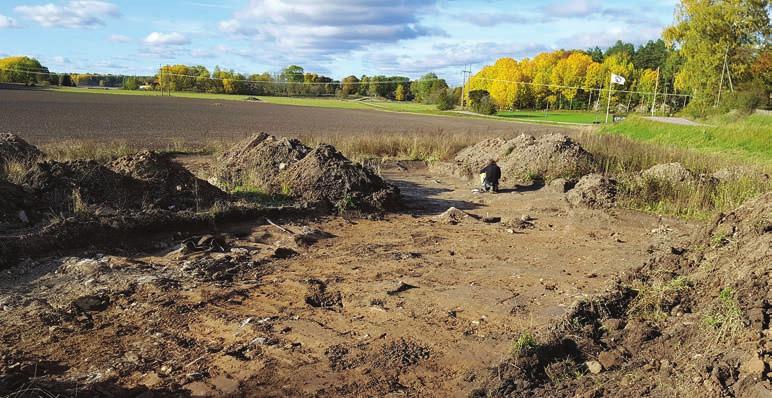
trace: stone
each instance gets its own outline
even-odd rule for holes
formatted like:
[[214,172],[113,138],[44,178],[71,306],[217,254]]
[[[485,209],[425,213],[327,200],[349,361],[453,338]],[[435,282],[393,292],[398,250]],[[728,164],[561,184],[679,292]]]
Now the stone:
[[761,378],[763,377],[765,370],[765,364],[763,360],[757,357],[745,362],[741,366],[741,373],[752,377]]
[[585,365],[589,371],[593,374],[599,374],[602,370],[602,365],[597,361],[588,361],[584,363],[586,364]]
[[598,360],[605,370],[609,370],[621,366],[623,363],[623,359],[619,352],[615,351],[603,351],[598,356]]

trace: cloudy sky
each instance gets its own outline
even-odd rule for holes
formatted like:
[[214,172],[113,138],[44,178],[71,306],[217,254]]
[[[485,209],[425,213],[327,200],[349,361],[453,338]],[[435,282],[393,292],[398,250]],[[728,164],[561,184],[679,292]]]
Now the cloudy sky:
[[350,74],[396,74],[415,77],[432,70],[454,82],[459,81],[464,64],[472,64],[473,70],[502,56],[522,58],[547,50],[607,46],[619,39],[638,44],[659,37],[663,27],[672,22],[675,0],[554,0],[542,1],[450,0],[175,0],[0,0],[0,56],[27,55],[36,57],[54,71],[150,74],[161,64],[174,63],[218,65],[248,73],[279,70],[288,64],[299,64],[307,70],[327,74],[337,78]]

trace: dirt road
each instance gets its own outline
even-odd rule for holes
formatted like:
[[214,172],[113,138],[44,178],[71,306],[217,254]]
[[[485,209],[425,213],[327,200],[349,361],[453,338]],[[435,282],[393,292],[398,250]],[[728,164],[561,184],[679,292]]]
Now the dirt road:
[[[77,258],[52,258],[6,271],[0,281],[0,301],[4,326],[0,335],[0,357],[42,374],[50,374],[62,389],[90,383],[115,396],[135,396],[147,390],[163,393],[182,391],[200,396],[382,396],[392,394],[419,396],[466,396],[490,374],[486,368],[502,361],[521,332],[538,333],[548,322],[561,316],[575,299],[601,291],[615,275],[642,264],[652,246],[674,244],[691,230],[680,222],[623,210],[599,211],[569,208],[562,194],[538,187],[507,187],[497,195],[471,193],[472,183],[422,170],[385,170],[385,176],[400,186],[408,207],[403,213],[388,215],[382,220],[328,218],[282,225],[296,235],[311,226],[318,241],[298,245],[293,236],[271,225],[250,223],[227,226],[221,230],[232,252],[180,254],[172,244],[180,239],[160,241],[156,253],[83,253]],[[452,206],[480,216],[502,217],[502,222],[490,224],[468,217],[453,225],[438,215]],[[88,295],[100,298],[89,312],[72,311]],[[233,265],[233,277],[211,264]]]

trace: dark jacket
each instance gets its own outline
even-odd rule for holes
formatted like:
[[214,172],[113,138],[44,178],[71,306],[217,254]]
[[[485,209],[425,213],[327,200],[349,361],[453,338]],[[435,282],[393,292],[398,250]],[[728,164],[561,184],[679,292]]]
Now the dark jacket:
[[483,172],[485,175],[485,180],[493,183],[497,183],[501,177],[501,169],[495,164],[489,164],[480,171],[481,175]]

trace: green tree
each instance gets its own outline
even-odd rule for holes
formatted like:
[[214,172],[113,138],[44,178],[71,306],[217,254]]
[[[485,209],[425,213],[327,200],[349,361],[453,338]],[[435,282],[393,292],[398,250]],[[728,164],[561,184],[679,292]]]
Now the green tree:
[[729,69],[735,82],[751,79],[750,68],[752,60],[748,55],[761,45],[769,42],[771,32],[769,13],[769,2],[765,0],[681,0],[676,10],[675,23],[664,30],[663,35],[668,44],[675,46],[683,57],[683,65],[675,76],[675,88],[689,92],[693,95],[690,105],[696,115],[705,115],[708,107],[714,103],[719,88],[725,57],[728,61]]
[[668,49],[665,43],[661,38],[655,41],[649,41],[644,45],[640,46],[633,56],[633,63],[636,68],[641,69],[655,69],[663,66],[668,55]]
[[36,59],[24,56],[18,56],[16,57],[9,57],[0,59],[0,82],[17,83],[24,83],[25,85],[34,84],[48,80],[49,70],[45,67]]
[[453,92],[448,89],[443,89],[438,93],[436,102],[437,104],[437,109],[444,111],[454,109],[456,103],[458,99],[454,97]]
[[71,76],[68,74],[60,74],[59,77],[59,85],[61,86],[65,86],[70,87],[68,86],[73,86],[73,82]]
[[126,90],[135,90],[139,89],[139,84],[136,78],[134,77],[128,77],[124,79],[123,89]]
[[291,65],[284,68],[281,72],[280,77],[284,82],[302,83],[304,80],[304,70],[302,67],[295,65]]
[[630,43],[626,43],[620,40],[618,40],[615,44],[607,49],[604,54],[604,59],[614,54],[623,53],[627,54],[628,58],[632,58],[635,53],[635,48],[634,44]]
[[355,76],[351,75],[344,78],[342,82],[341,89],[341,95],[345,97],[354,94],[358,92],[359,88],[359,84],[360,80]]

